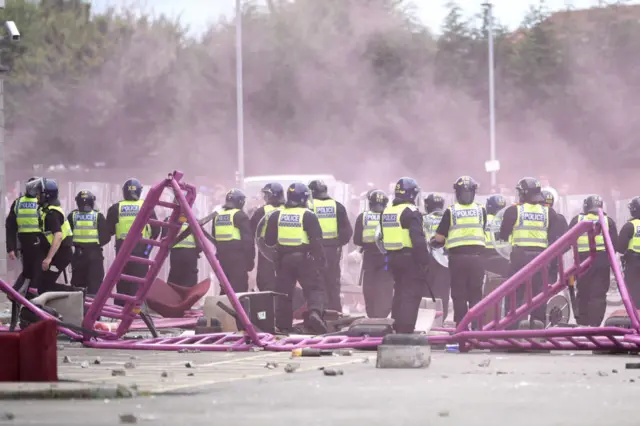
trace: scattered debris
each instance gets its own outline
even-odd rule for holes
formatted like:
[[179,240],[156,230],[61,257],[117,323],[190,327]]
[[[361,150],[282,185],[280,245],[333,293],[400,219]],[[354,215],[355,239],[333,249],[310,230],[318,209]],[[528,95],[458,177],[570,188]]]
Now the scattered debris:
[[444,379],[446,379],[450,376],[445,375],[440,376]]
[[337,369],[325,369],[324,368],[323,373],[325,376],[337,376],[342,375],[344,374],[343,370]]
[[286,373],[292,373],[299,369],[300,368],[300,364],[290,363],[286,365],[284,369]]
[[13,413],[9,412],[3,412],[5,413],[0,413],[0,420],[5,421],[10,421],[15,419],[15,415]]
[[161,373],[161,377],[163,378],[167,378],[169,376],[168,372],[164,371]]
[[89,366],[89,362],[87,361],[83,361],[80,365],[81,368],[88,368]]
[[438,412],[438,416],[441,417],[448,417],[450,416],[450,412],[447,410],[442,410]]
[[116,369],[112,370],[112,376],[126,376],[126,371],[123,369]]
[[363,359],[362,362],[363,363],[368,363],[370,362],[370,358],[368,357],[367,357]]
[[192,377],[196,375],[193,373],[188,373],[187,375],[188,377]]
[[609,376],[607,375],[609,374],[603,371],[598,371],[598,376],[603,377]]
[[70,357],[68,356],[64,356],[63,361],[63,363],[72,363],[72,361]]
[[498,371],[497,370],[496,375],[504,375],[508,374],[507,372],[503,371]]
[[264,348],[260,347],[258,347],[254,346],[250,348],[251,353],[252,352],[256,352],[264,350]]
[[189,361],[185,363],[185,367],[188,368],[194,368],[195,366],[195,364],[193,362]]
[[122,424],[133,424],[137,423],[137,418],[135,415],[131,414],[120,414],[119,416],[121,425]]
[[336,350],[332,353],[336,356],[352,356],[354,352],[353,350],[349,349],[344,349],[340,350]]
[[100,357],[96,357],[93,363],[95,365],[100,365],[101,363],[101,359]]
[[484,360],[477,365],[480,367],[488,367],[490,365],[491,361],[490,359],[486,359]]
[[130,356],[130,358],[128,359],[135,360],[139,359],[139,357],[137,356]]
[[136,368],[136,365],[132,362],[128,362],[124,364],[124,368],[127,369],[132,369]]
[[626,369],[640,369],[640,363],[626,363],[625,366]]
[[60,351],[65,349],[65,346],[61,344],[59,345],[57,345],[57,350]]
[[201,351],[198,349],[182,349],[177,352],[179,353],[198,353]]
[[616,369],[612,369],[612,373],[617,374],[618,372],[618,370]]
[[630,379],[630,381],[629,379],[630,383],[635,383],[635,379]]
[[269,369],[273,369],[278,368],[278,364],[274,362],[268,362],[265,364],[265,368]]

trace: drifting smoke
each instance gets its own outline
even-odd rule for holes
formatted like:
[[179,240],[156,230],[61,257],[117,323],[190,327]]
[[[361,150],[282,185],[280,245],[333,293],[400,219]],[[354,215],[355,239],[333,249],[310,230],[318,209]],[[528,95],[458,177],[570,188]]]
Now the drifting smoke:
[[[244,17],[244,85],[246,174],[331,173],[343,180],[361,185],[371,181],[381,188],[405,174],[416,178],[425,190],[448,190],[455,177],[468,173],[480,181],[485,193],[490,187],[484,164],[489,155],[488,112],[486,98],[486,57],[465,67],[478,69],[474,90],[445,84],[435,77],[438,65],[437,44],[426,30],[383,0],[298,0],[294,3],[273,2],[270,9],[247,7]],[[109,28],[114,42],[110,58],[72,90],[72,100],[61,115],[42,110],[51,118],[38,130],[25,121],[17,123],[13,144],[14,151],[30,137],[43,142],[42,134],[59,143],[65,158],[80,162],[104,161],[109,165],[151,178],[160,176],[172,168],[184,169],[192,179],[232,184],[236,166],[235,33],[232,23],[218,23],[199,41],[186,39],[167,22],[138,24],[133,35],[121,36],[116,27]],[[497,48],[498,157],[503,167],[498,179],[510,189],[522,175],[547,176],[557,189],[568,183],[571,193],[605,191],[622,176],[611,155],[600,156],[598,152],[616,146],[616,152],[631,152],[631,135],[639,134],[637,93],[628,89],[629,77],[637,79],[638,73],[622,76],[620,67],[630,69],[624,60],[638,55],[616,49],[622,57],[605,61],[611,68],[602,70],[603,56],[584,43],[575,49],[572,37],[557,46],[567,54],[562,70],[558,88],[566,82],[570,97],[551,96],[540,102],[540,82],[515,83],[503,69],[507,60]],[[448,69],[449,73],[468,73],[468,69]],[[474,49],[484,52],[481,40]]]

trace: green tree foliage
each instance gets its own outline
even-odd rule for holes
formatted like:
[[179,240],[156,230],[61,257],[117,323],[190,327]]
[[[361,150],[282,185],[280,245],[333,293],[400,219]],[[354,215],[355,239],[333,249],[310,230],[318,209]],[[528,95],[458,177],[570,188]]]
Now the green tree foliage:
[[[463,10],[456,2],[449,2],[447,17],[435,36],[418,21],[409,2],[400,0],[270,0],[264,5],[245,0],[243,8],[244,108],[248,173],[323,171],[354,179],[372,169],[386,180],[408,173],[444,186],[455,174],[470,173],[483,177],[482,166],[488,154],[488,20],[485,10]],[[165,17],[124,12],[90,13],[79,0],[46,0],[40,3],[9,0],[3,16],[17,22],[24,40],[6,45],[1,58],[10,69],[6,83],[8,150],[12,162],[26,168],[35,163],[91,164],[96,162],[131,170],[146,168],[184,168],[196,174],[234,175],[236,129],[235,20],[215,22],[198,38],[178,23]],[[637,7],[617,4],[583,11],[549,12],[542,3],[532,8],[517,30],[494,23],[496,93],[499,152],[507,182],[525,172],[570,180],[569,168],[599,167],[633,168],[638,162],[640,63],[640,12]],[[572,150],[579,152],[568,168],[560,166]]]

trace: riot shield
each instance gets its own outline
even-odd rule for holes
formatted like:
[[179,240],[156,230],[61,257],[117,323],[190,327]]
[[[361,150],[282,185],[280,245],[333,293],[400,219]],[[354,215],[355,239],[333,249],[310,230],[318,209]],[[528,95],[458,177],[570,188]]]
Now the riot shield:
[[384,249],[383,238],[381,228],[381,226],[378,222],[374,235],[375,243],[378,249],[382,254],[386,254],[386,250]]
[[511,244],[507,241],[503,241],[499,240],[499,234],[502,221],[505,212],[508,206],[498,212],[495,216],[493,220],[488,228],[490,233],[491,239],[496,251],[503,257],[506,259],[510,259],[510,255],[512,248]]
[[276,246],[268,246],[262,236],[262,231],[264,226],[266,226],[266,222],[267,214],[261,218],[258,224],[256,230],[255,239],[256,245],[260,253],[267,261],[274,262],[276,258]]
[[449,262],[448,255],[444,247],[442,247],[435,249],[428,244],[431,239],[435,234],[436,229],[431,229],[431,227],[423,221],[423,226],[427,242],[427,246],[430,253],[437,262],[443,267],[448,268]]

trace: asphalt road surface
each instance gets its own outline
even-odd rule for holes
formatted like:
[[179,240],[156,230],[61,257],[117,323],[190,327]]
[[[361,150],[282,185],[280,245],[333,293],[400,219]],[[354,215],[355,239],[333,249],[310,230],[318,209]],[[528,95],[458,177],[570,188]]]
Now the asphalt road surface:
[[[625,369],[625,362],[640,361],[637,356],[607,356],[564,352],[526,355],[477,353],[463,354],[435,352],[429,368],[418,370],[383,370],[375,368],[375,352],[358,352],[348,356],[291,359],[288,353],[182,353],[91,350],[73,346],[59,350],[61,379],[136,385],[144,395],[131,399],[110,400],[4,401],[0,402],[0,420],[8,412],[12,420],[1,420],[0,424],[31,425],[122,425],[121,414],[140,424],[159,425],[270,425],[295,424],[332,426],[342,424],[374,426],[407,425],[474,425],[511,426],[595,425],[637,426],[640,407],[637,402],[640,394],[640,370]],[[113,369],[123,369],[126,362],[134,363],[123,378],[110,376]],[[322,367],[343,370],[343,375],[325,376]],[[298,367],[294,373],[284,372],[287,363]],[[93,364],[98,355],[101,364]]]

